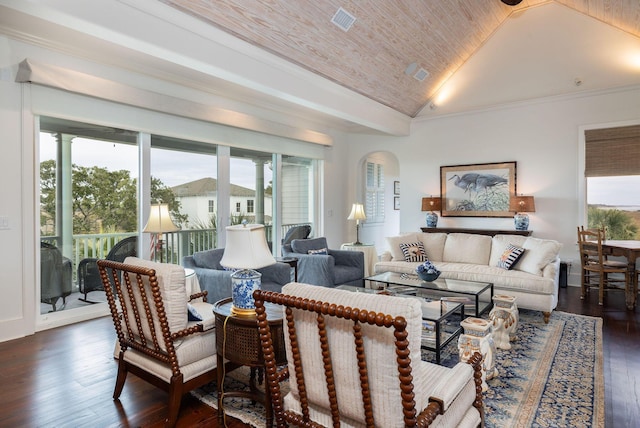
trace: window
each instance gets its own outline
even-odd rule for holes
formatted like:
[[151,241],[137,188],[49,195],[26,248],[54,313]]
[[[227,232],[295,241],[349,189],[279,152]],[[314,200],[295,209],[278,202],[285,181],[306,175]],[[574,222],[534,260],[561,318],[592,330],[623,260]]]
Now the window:
[[248,199],[247,202],[247,213],[253,213],[254,211],[254,200],[250,199]]
[[214,200],[209,200],[208,203],[208,212],[211,214],[215,213],[215,207]]
[[640,188],[640,126],[621,127],[589,130],[585,131],[585,168],[587,215],[587,221],[588,227],[605,227],[607,238],[612,239],[640,239],[640,193],[636,190]]
[[368,161],[366,164],[365,177],[366,188],[365,209],[368,223],[383,222],[385,218],[384,214],[385,202],[384,175],[384,168],[382,164]]
[[236,202],[236,208],[235,212],[237,213],[241,213],[241,204],[240,202]]

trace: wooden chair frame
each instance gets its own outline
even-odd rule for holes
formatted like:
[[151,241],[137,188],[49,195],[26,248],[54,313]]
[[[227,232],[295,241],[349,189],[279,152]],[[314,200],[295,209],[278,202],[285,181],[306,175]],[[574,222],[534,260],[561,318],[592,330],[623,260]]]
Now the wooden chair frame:
[[[600,306],[604,304],[604,291],[612,284],[619,283],[623,283],[623,290],[625,290],[630,279],[628,269],[626,263],[614,261],[609,261],[603,252],[602,243],[604,240],[604,229],[586,229],[583,227],[578,227],[578,241],[581,264],[581,299],[585,299],[589,291],[590,287],[598,286],[599,292],[598,298]],[[625,280],[613,279],[609,278],[609,274],[622,274]],[[592,279],[598,279],[597,284],[591,282]]]
[[[120,347],[117,377],[113,395],[113,399],[118,399],[122,392],[127,375],[130,372],[169,393],[168,416],[165,422],[165,426],[175,426],[178,416],[182,395],[191,390],[216,380],[217,372],[215,365],[208,371],[184,383],[174,345],[175,341],[203,331],[203,325],[199,324],[174,332],[170,330],[155,270],[143,267],[107,260],[98,260],[97,263],[107,298]],[[125,360],[125,354],[130,347],[150,358],[172,369],[172,376],[169,383],[151,373]],[[153,322],[155,318],[159,324],[163,335],[159,338]],[[201,296],[206,302],[206,291],[189,296],[193,299]],[[143,331],[145,326],[150,334],[140,335],[134,332]],[[131,322],[130,312],[135,320],[135,329]],[[142,312],[146,315],[146,326],[141,317]],[[135,274],[136,281],[131,281],[129,274]],[[134,297],[134,289],[139,293],[140,299]],[[116,304],[116,298],[121,304]]]
[[[335,390],[335,381],[328,343],[325,317],[335,317],[354,321],[353,332],[356,347],[365,418],[367,427],[374,427],[372,404],[361,326],[365,324],[394,329],[394,333],[400,386],[402,393],[402,404],[404,411],[404,422],[406,427],[428,427],[437,416],[445,413],[442,401],[435,397],[430,397],[428,406],[423,410],[416,409],[414,389],[405,318],[401,316],[394,317],[377,312],[360,310],[335,304],[301,298],[280,293],[258,290],[254,292],[258,326],[265,362],[266,376],[271,397],[276,427],[287,427],[289,423],[299,427],[317,428],[321,426],[310,419],[308,402],[292,308],[314,312],[317,316],[330,408],[334,427],[340,426],[340,416]],[[302,409],[302,415],[284,410],[280,386],[280,382],[288,378],[288,367],[278,370],[276,365],[271,333],[266,317],[265,301],[284,306],[288,333],[290,338],[297,383]],[[481,417],[481,426],[484,426],[484,413],[482,400],[481,355],[476,352],[468,362],[473,366],[476,395],[473,406],[477,408]]]

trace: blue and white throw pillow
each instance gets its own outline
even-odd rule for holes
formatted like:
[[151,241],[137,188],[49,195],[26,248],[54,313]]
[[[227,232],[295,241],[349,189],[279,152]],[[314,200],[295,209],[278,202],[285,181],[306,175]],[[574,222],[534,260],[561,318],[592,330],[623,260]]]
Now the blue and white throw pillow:
[[188,321],[202,321],[202,317],[196,309],[192,305],[188,303],[187,305],[188,309]]
[[525,249],[521,247],[518,247],[512,244],[508,244],[497,263],[497,267],[507,270],[511,270],[520,259],[524,253]]
[[328,255],[328,249],[326,248],[323,248],[319,249],[312,249],[308,250],[308,254],[313,255]]
[[427,261],[428,259],[422,242],[417,242],[413,243],[402,243],[399,245],[402,252],[404,256],[406,262],[418,262]]

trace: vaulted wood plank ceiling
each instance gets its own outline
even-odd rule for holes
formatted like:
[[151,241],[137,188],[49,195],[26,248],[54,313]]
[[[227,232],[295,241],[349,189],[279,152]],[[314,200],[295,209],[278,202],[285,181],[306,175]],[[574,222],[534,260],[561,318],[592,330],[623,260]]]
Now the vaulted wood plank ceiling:
[[[524,0],[514,8],[496,0],[285,0],[159,0],[169,5],[205,21],[246,41],[409,116],[414,117],[427,105],[438,90],[492,35],[511,14],[546,3],[558,3],[640,38],[640,0]],[[332,23],[332,18],[341,7],[356,19],[351,28],[345,31]],[[422,82],[414,77],[422,68],[428,75]]]

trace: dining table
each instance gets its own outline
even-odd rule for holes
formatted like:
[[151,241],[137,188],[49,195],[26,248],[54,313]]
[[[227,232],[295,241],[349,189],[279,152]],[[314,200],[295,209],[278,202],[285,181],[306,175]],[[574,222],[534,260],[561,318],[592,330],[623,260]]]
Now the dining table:
[[636,307],[638,288],[638,274],[636,268],[636,264],[637,260],[640,256],[640,240],[603,240],[602,245],[603,253],[607,255],[625,257],[627,261],[628,276],[628,280],[625,287],[625,298],[627,309],[632,310]]

